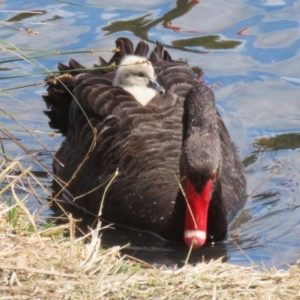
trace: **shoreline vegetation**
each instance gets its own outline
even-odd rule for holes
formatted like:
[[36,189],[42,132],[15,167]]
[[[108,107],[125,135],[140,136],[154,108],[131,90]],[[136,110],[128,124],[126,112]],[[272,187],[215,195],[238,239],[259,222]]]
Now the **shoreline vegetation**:
[[[21,162],[21,158],[9,159],[2,141],[6,139],[17,145],[32,161],[51,175],[51,171],[47,170],[34,154],[29,151],[10,131],[19,130],[35,139],[43,149],[47,150],[34,134],[38,133],[28,129],[19,121],[17,116],[0,108],[0,114],[14,121],[16,128],[9,128],[2,124],[0,130],[0,299],[138,299],[219,299],[273,299],[300,300],[300,260],[287,270],[263,269],[256,265],[245,267],[222,263],[222,258],[212,261],[172,268],[153,266],[128,256],[122,256],[120,251],[124,245],[103,250],[99,236],[100,226],[83,237],[75,238],[76,221],[69,215],[67,224],[58,226],[53,222],[45,222],[39,218],[39,212],[31,214],[25,204],[29,194],[41,203],[36,191],[37,186],[46,192],[44,185],[31,171],[31,167],[24,167]],[[28,78],[43,74],[42,76],[53,74],[37,61],[36,58],[55,56],[57,52],[42,53],[37,49],[20,49],[2,40],[2,49],[11,60],[4,59],[4,63],[20,61],[34,65],[39,73],[21,74],[17,67],[17,74],[1,79]],[[38,82],[33,79],[29,82],[8,83],[6,88],[1,90],[2,95],[9,97],[11,101],[22,102],[9,93],[11,91],[44,84],[42,80]],[[93,54],[99,51],[85,51]],[[71,54],[75,52],[59,53],[61,54]]]
[[[28,195],[24,191],[20,192],[23,183],[28,176],[33,176],[28,169],[23,168],[18,159],[7,164],[3,159],[1,163],[0,182],[2,187],[0,194],[0,299],[179,299],[300,299],[300,260],[287,270],[262,269],[257,266],[245,267],[223,263],[221,258],[207,262],[171,268],[153,266],[120,253],[122,246],[117,246],[107,249],[101,248],[101,240],[99,234],[101,224],[84,237],[75,238],[74,231],[75,221],[69,216],[69,222],[65,225],[57,226],[54,222],[44,223],[38,219],[38,214],[31,214],[24,203]],[[7,198],[3,193],[10,194]]]

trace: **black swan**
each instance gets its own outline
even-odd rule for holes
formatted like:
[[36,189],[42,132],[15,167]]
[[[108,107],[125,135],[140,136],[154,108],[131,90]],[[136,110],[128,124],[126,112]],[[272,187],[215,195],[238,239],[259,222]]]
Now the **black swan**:
[[[123,226],[138,230],[150,232],[170,241],[183,242],[194,248],[200,247],[206,242],[220,241],[226,237],[228,224],[242,207],[246,198],[245,194],[246,184],[243,167],[225,126],[216,108],[213,92],[209,88],[198,81],[192,70],[186,62],[173,60],[160,43],[156,43],[155,48],[147,60],[148,45],[141,41],[134,50],[131,40],[125,38],[118,38],[116,44],[119,49],[108,63],[100,57],[101,67],[96,70],[88,70],[75,61],[71,59],[68,66],[59,63],[60,77],[46,77],[47,94],[43,97],[48,109],[46,113],[50,119],[49,125],[63,134],[65,138],[53,161],[53,167],[55,178],[53,182],[53,197],[60,200],[63,208],[65,202],[69,202],[98,218],[100,204],[103,198],[101,219]],[[117,169],[119,173],[111,180]]]

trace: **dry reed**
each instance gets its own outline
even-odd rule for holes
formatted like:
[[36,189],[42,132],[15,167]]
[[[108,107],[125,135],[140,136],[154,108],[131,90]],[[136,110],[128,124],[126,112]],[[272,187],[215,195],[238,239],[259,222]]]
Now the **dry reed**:
[[[0,203],[0,299],[171,299],[288,299],[300,299],[300,262],[286,270],[261,270],[256,267],[243,267],[223,263],[219,260],[176,268],[155,267],[120,254],[120,247],[115,247],[108,249],[102,249],[99,237],[99,227],[92,231],[85,237],[76,239],[71,233],[69,238],[65,238],[62,233],[67,230],[71,232],[74,225],[73,219],[69,215],[69,224],[45,229],[37,225],[36,216],[31,215],[20,197],[16,187],[25,177],[30,176],[30,170],[22,168],[18,161],[14,161],[8,165],[1,163],[0,182],[6,181],[8,174],[10,178],[0,193],[0,198],[4,191],[10,190],[15,202],[14,205],[9,206],[4,201]],[[17,165],[22,170],[13,176]]]

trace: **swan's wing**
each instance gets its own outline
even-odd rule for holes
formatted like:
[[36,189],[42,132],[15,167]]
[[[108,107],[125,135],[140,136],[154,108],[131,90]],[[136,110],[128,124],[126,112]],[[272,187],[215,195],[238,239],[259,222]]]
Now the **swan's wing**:
[[[106,194],[106,198],[111,204],[104,209],[103,216],[110,221],[143,228],[143,222],[149,223],[148,215],[153,217],[153,210],[157,210],[162,215],[168,216],[174,209],[174,201],[178,193],[178,183],[175,178],[179,175],[178,165],[181,147],[182,117],[182,105],[176,106],[157,106],[151,103],[145,107],[141,106],[130,94],[120,88],[107,85],[103,78],[97,78],[87,75],[81,75],[76,79],[74,94],[77,102],[73,102],[70,108],[70,122],[67,136],[56,156],[58,162],[54,160],[54,173],[65,182],[69,182],[68,190],[74,197],[78,197],[76,204],[94,213],[98,209],[106,186],[110,178],[119,170],[119,174]],[[169,220],[157,220],[157,223],[153,223],[153,230],[171,230],[167,225]],[[136,202],[141,204],[135,206],[136,211],[126,214],[129,206]],[[60,186],[55,191],[59,192]]]
[[245,190],[246,182],[243,165],[239,157],[238,152],[232,141],[230,137],[227,129],[219,113],[218,114],[218,122],[220,130],[220,134],[222,157],[222,165],[220,178],[222,189],[222,197],[226,203],[225,204],[227,211],[227,217],[229,223],[236,214],[243,206],[246,200],[246,194]]

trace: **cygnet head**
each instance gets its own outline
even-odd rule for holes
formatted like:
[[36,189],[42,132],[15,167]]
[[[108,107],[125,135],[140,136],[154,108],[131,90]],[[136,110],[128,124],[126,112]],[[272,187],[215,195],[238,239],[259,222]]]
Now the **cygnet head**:
[[151,63],[147,58],[133,55],[129,55],[122,60],[120,65],[117,71],[116,76],[113,83],[114,86],[119,86],[133,95],[137,101],[141,103],[142,105],[146,105],[153,97],[155,97],[158,91],[164,93],[165,91],[163,87],[159,85],[156,81],[154,68]]

